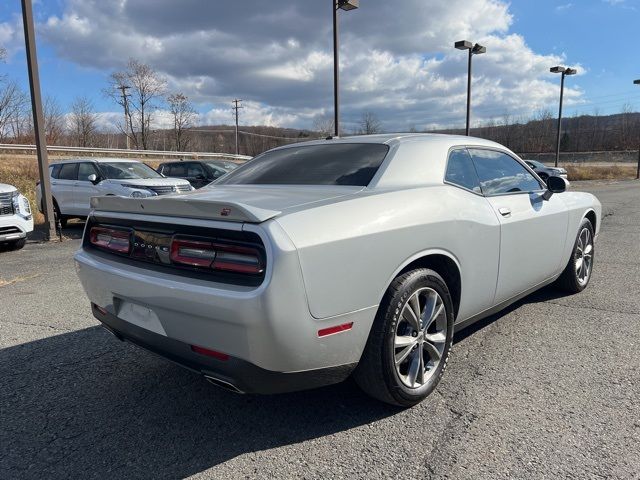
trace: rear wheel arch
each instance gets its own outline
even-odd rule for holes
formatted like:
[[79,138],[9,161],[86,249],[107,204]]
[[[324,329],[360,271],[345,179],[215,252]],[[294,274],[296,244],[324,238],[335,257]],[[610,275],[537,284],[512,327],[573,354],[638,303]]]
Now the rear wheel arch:
[[461,297],[461,269],[457,260],[447,252],[439,250],[425,253],[411,259],[395,273],[386,288],[392,283],[395,278],[409,271],[424,268],[430,269],[438,273],[446,283],[450,293],[454,309],[454,319],[456,318],[459,309]]
[[591,222],[594,232],[594,234],[597,230],[596,222],[597,224],[597,218],[596,214],[594,210],[590,210],[585,214],[584,218],[586,218]]

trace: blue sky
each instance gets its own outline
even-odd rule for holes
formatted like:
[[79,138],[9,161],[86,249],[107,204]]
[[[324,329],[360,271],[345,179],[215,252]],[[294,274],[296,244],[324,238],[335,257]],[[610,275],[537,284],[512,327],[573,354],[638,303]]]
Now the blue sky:
[[[343,112],[346,122],[355,123],[364,109],[376,113],[387,129],[423,128],[462,125],[466,66],[462,53],[448,47],[461,36],[487,44],[488,55],[476,58],[474,84],[474,120],[479,123],[506,115],[525,118],[545,109],[556,113],[559,78],[548,73],[548,67],[557,62],[581,67],[581,75],[567,80],[568,113],[618,113],[626,103],[640,110],[640,87],[632,85],[633,78],[640,78],[640,62],[635,47],[640,14],[640,0],[513,0],[508,3],[502,0],[406,0],[407,11],[391,12],[385,0],[362,0],[360,9],[342,16],[343,68]],[[246,99],[245,123],[305,127],[331,112],[331,68],[330,19],[324,10],[299,0],[286,9],[274,9],[272,1],[240,0],[233,2],[146,0],[38,0],[33,7],[38,25],[38,44],[43,94],[55,97],[66,111],[76,95],[90,96],[98,111],[119,114],[118,108],[101,94],[110,71],[121,68],[130,55],[152,65],[167,78],[169,90],[185,92],[194,101],[202,123],[230,123],[229,101],[236,96]],[[6,0],[0,4],[0,44],[9,49],[9,58],[0,67],[0,73],[28,88],[18,0]]]

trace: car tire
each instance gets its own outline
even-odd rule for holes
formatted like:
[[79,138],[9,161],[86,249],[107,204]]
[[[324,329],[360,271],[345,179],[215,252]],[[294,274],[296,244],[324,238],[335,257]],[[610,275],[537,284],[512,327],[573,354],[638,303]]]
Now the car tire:
[[26,244],[26,238],[23,238],[10,242],[10,249],[15,251],[18,250],[22,249]]
[[585,218],[581,222],[570,258],[563,272],[555,284],[560,288],[570,293],[578,293],[584,290],[587,286],[591,278],[593,267],[593,262],[595,257],[594,236],[594,229],[589,219]]
[[[354,373],[354,379],[361,389],[371,396],[383,402],[402,407],[411,407],[422,401],[433,391],[443,375],[450,354],[453,338],[454,313],[452,300],[446,283],[438,273],[429,269],[416,269],[398,276],[389,287],[380,305],[362,357]],[[416,327],[415,311],[420,310],[420,333]]]
[[54,212],[56,223],[60,223],[61,228],[66,228],[68,219],[66,216],[61,214],[59,207],[57,203],[54,198],[53,202]]

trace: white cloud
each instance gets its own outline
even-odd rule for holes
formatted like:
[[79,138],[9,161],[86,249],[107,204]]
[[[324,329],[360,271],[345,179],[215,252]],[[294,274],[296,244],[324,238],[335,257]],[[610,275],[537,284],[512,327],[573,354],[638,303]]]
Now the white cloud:
[[573,8],[574,4],[572,3],[565,3],[567,4],[562,4],[555,7],[555,10],[558,12],[562,12],[570,9]]
[[[258,0],[218,2],[155,0],[152,8],[145,0],[68,0],[64,12],[40,25],[44,37],[61,56],[81,65],[110,70],[120,68],[129,56],[151,64],[167,76],[171,88],[180,90],[201,105],[215,105],[200,116],[200,123],[231,123],[230,100],[236,96],[245,100],[242,123],[309,127],[316,116],[332,112],[332,63],[330,14],[321,2],[290,2],[284,6]],[[563,56],[535,53],[520,35],[510,32],[513,19],[505,0],[405,0],[400,4],[386,0],[369,0],[354,12],[340,12],[341,34],[341,103],[344,122],[354,125],[363,109],[374,111],[388,129],[462,124],[464,119],[466,76],[466,54],[453,48],[454,41],[466,38],[486,44],[487,54],[474,58],[474,117],[477,122],[507,113],[517,117],[554,104],[557,100],[557,79],[548,72],[549,67],[564,60]],[[581,90],[567,88],[568,103],[581,101]]]

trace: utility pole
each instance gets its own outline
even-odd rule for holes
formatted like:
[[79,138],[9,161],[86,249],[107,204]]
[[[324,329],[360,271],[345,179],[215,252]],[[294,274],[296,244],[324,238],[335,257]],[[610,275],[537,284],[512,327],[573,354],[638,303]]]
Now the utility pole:
[[242,100],[240,99],[235,99],[231,102],[235,105],[231,108],[233,108],[235,112],[235,154],[238,155],[239,153],[239,134],[238,130],[239,122],[239,110],[245,107],[239,105]]
[[43,211],[48,229],[48,241],[56,238],[55,219],[51,192],[48,160],[41,95],[36,47],[32,5],[32,0],[22,0],[22,11],[30,91],[33,116],[36,147],[43,205]]
[[121,90],[121,94],[123,101],[124,112],[125,118],[125,125],[126,147],[128,149],[130,149],[130,137],[128,132],[129,120],[128,97],[131,95],[125,92],[131,87],[125,85],[121,85],[117,88]]

